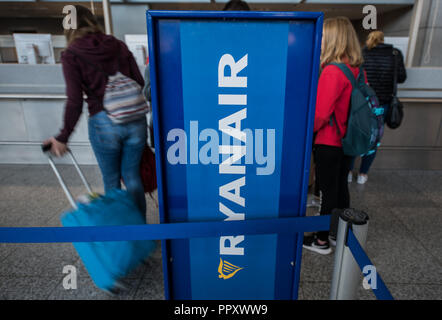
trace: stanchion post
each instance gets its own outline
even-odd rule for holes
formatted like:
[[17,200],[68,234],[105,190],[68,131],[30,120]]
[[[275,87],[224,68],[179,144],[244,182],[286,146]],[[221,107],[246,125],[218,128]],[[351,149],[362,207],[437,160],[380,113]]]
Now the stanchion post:
[[332,300],[351,300],[355,299],[358,285],[362,284],[362,273],[351,252],[347,245],[347,234],[350,227],[363,248],[365,247],[368,228],[368,216],[365,212],[349,208],[340,212],[335,255],[335,259],[330,298]]

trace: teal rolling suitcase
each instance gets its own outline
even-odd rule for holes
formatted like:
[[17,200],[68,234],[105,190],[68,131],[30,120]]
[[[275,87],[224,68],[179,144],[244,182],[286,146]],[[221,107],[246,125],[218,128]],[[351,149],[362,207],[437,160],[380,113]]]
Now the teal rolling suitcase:
[[[131,197],[125,190],[115,189],[108,192],[104,196],[93,193],[70,150],[68,154],[72,160],[74,165],[89,193],[81,202],[75,201],[63,180],[51,157],[48,155],[49,162],[73,208],[61,215],[61,222],[64,227],[99,226],[128,225],[138,225],[145,224],[145,219],[139,211]],[[120,286],[120,281],[133,270],[149,257],[156,247],[155,241],[148,240],[146,241],[117,241],[95,242],[78,242],[73,244],[90,276],[98,288],[110,292],[115,292]]]

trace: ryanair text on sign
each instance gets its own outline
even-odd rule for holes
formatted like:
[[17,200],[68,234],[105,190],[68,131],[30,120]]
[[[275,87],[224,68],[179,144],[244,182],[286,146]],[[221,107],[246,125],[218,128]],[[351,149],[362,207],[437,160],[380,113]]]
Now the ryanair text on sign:
[[[234,93],[224,94],[218,94],[218,104],[220,108],[226,108],[239,107],[240,109],[219,120],[218,125],[218,131],[207,127],[198,134],[198,121],[190,121],[190,164],[219,164],[219,174],[237,176],[232,181],[219,187],[219,211],[225,221],[245,220],[245,212],[234,212],[227,203],[232,202],[244,208],[247,200],[241,194],[241,188],[246,187],[246,165],[253,163],[254,157],[257,164],[262,165],[256,169],[256,175],[269,175],[274,172],[275,164],[275,129],[266,129],[267,139],[266,151],[264,148],[264,129],[255,129],[255,134],[251,129],[243,128],[242,123],[247,117],[247,94],[238,94]],[[231,54],[225,54],[219,59],[218,70],[218,88],[247,88],[247,76],[237,75],[248,66],[248,54],[236,61]],[[168,132],[167,140],[175,142],[168,148],[167,157],[170,164],[188,164],[187,134],[183,129],[174,129]],[[221,256],[238,255],[244,255],[245,251],[241,244],[244,240],[244,235],[221,237],[219,243],[219,252]],[[221,259],[219,270],[219,278],[228,279],[234,276],[241,268]],[[210,140],[199,149],[198,142]],[[219,138],[219,132],[223,138],[220,145]],[[224,160],[219,160],[220,155],[224,155]]]

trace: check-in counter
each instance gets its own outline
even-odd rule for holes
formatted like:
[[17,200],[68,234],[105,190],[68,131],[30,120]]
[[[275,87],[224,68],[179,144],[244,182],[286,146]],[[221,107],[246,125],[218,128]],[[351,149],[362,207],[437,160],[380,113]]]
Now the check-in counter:
[[[46,159],[41,155],[40,146],[42,141],[56,134],[62,126],[63,113],[65,101],[65,87],[61,65],[34,65],[0,64],[0,163],[46,163]],[[377,168],[431,169],[442,169],[442,68],[412,68],[407,70],[408,77],[406,83],[399,85],[399,96],[404,104],[405,117],[402,126],[395,130],[386,128],[380,151],[373,166]],[[77,156],[80,163],[85,164],[92,164],[96,162],[88,140],[87,127],[87,108],[84,104],[83,113],[75,131],[70,140],[69,146]]]
[[378,168],[413,169],[425,169],[442,170],[442,68],[426,68],[420,67],[407,69],[407,79],[405,83],[398,86],[398,95],[404,106],[404,119],[402,124],[399,128],[392,130],[386,127],[382,144],[373,167]]
[[[16,52],[16,45],[14,39],[12,35],[0,35],[0,61],[3,63],[18,63],[18,58]],[[66,40],[65,36],[61,35],[51,35],[51,43],[53,50],[54,56],[56,63],[59,63],[60,61],[61,52],[65,49],[66,45]]]
[[[66,100],[64,80],[61,65],[34,65],[0,64],[0,163],[48,163],[42,153],[40,147],[42,141],[56,134],[62,126],[64,105]],[[75,131],[71,137],[69,146],[76,155],[81,164],[92,164],[96,162],[88,140],[87,127],[87,108],[85,103],[82,115]]]

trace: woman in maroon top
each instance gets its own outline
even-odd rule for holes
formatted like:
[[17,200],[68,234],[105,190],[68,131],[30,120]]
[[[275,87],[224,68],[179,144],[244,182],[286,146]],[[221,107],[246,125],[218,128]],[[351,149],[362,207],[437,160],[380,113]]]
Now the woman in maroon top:
[[[320,215],[330,215],[335,208],[348,208],[350,204],[347,176],[352,158],[344,155],[341,140],[346,132],[352,85],[345,75],[337,66],[328,64],[333,63],[345,63],[357,78],[359,72],[359,68],[363,61],[360,46],[354,28],[347,17],[338,17],[324,20],[321,56],[321,64],[322,70],[318,84],[314,131],[315,135],[314,148],[321,201]],[[304,247],[321,254],[329,254],[331,251],[328,231],[323,231],[304,239]],[[336,227],[332,224],[330,232],[331,240],[336,236]],[[336,122],[330,122],[332,114],[335,114]]]
[[121,188],[121,179],[123,178],[127,191],[131,194],[144,217],[146,208],[144,191],[139,171],[141,158],[146,142],[146,117],[124,124],[114,124],[107,115],[103,106],[103,98],[107,81],[107,74],[114,74],[118,71],[134,80],[143,88],[144,81],[135,60],[125,44],[111,35],[105,35],[94,15],[86,7],[75,5],[77,13],[77,29],[71,29],[66,31],[68,47],[62,54],[61,59],[66,86],[67,101],[65,106],[64,119],[64,124],[58,135],[45,141],[44,144],[51,144],[51,152],[57,156],[62,156],[67,150],[67,143],[78,121],[83,109],[83,94],[87,94],[86,101],[88,105],[89,117],[88,124],[89,138],[103,177],[105,191],[115,188]]

